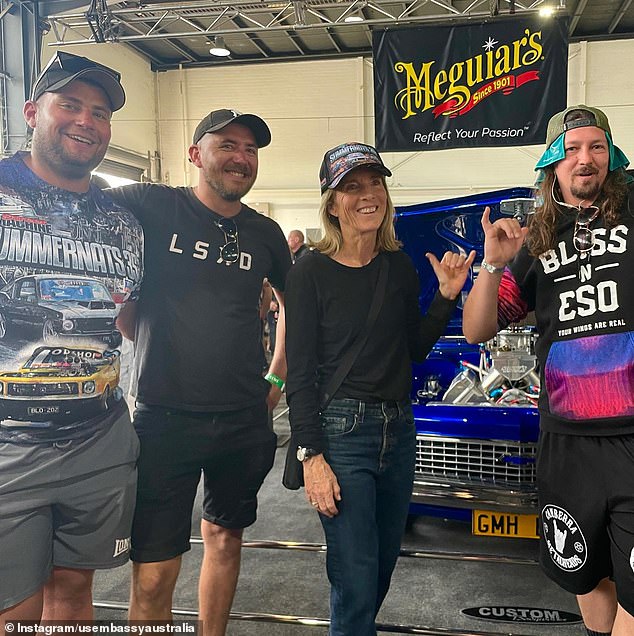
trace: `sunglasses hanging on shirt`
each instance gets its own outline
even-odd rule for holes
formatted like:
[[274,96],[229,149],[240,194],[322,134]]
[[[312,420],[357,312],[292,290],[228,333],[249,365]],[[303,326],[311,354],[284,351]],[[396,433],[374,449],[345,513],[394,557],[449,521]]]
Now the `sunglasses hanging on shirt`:
[[591,223],[600,215],[600,207],[592,205],[587,207],[582,206],[583,201],[576,205],[572,205],[558,200],[555,194],[555,182],[554,180],[551,189],[551,195],[555,203],[561,206],[577,212],[573,237],[573,245],[582,258],[586,258],[591,251],[594,245],[594,235],[590,227]]
[[576,250],[583,256],[590,252],[594,245],[594,235],[589,225],[598,217],[600,211],[597,206],[590,206],[586,208],[579,206],[577,216],[575,222],[575,227],[573,235],[573,243]]
[[225,244],[219,248],[220,254],[217,263],[219,264],[223,262],[228,266],[238,261],[240,252],[238,242],[238,231],[234,220],[230,218],[222,218],[214,221],[214,224],[223,232],[225,240]]

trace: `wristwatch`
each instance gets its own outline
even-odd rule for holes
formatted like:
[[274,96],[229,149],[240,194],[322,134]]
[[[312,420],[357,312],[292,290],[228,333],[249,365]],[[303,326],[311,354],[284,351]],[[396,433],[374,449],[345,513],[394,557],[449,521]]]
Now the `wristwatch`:
[[300,446],[298,446],[296,456],[298,461],[303,462],[307,459],[314,456],[321,454],[314,449]]
[[481,268],[492,274],[494,274],[503,273],[505,269],[505,266],[501,267],[497,267],[493,265],[488,263],[483,259],[481,263]]

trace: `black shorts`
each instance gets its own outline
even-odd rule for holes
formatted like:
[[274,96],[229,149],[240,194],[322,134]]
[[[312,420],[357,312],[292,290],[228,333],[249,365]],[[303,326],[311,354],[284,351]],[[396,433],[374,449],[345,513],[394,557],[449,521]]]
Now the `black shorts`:
[[194,413],[147,406],[137,408],[134,415],[134,423],[141,445],[138,467],[138,492],[132,535],[131,559],[138,562],[155,562],[171,559],[190,549],[191,517],[201,471],[204,475],[203,519],[226,528],[240,529],[250,525],[256,520],[257,492],[273,464],[277,439],[270,427],[267,406],[263,404],[237,411],[212,413]]
[[602,436],[588,437],[541,432],[537,468],[538,491],[542,525],[542,538],[540,548],[540,561],[547,575],[564,589],[575,594],[585,594],[593,590],[603,578],[610,577],[615,580],[618,600],[627,612],[634,613],[634,436]]

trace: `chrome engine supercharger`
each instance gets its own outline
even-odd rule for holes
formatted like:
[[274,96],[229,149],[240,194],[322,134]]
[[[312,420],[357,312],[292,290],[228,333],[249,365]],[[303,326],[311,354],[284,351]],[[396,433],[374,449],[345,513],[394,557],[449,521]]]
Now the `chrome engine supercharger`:
[[500,331],[493,339],[482,345],[479,366],[463,361],[461,362],[462,370],[454,379],[442,399],[443,403],[464,404],[485,403],[508,406],[527,406],[536,405],[539,394],[539,377],[535,352],[536,335],[533,328],[521,326]]

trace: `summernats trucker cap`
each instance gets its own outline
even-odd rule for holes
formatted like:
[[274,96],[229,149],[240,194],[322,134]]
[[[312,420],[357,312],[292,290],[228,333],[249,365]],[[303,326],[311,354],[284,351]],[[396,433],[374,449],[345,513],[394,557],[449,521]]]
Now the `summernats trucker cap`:
[[325,153],[320,169],[320,185],[322,194],[328,189],[335,189],[344,176],[353,169],[364,166],[371,167],[386,176],[392,176],[391,172],[384,164],[376,149],[372,146],[356,142],[348,142],[330,150]]
[[254,136],[258,147],[261,148],[267,146],[271,141],[271,132],[264,120],[253,114],[244,114],[238,111],[231,109],[219,109],[211,112],[199,122],[195,130],[193,137],[193,144],[197,144],[204,135],[208,133],[217,131],[234,122],[245,126],[250,129]]
[[46,92],[57,92],[75,80],[80,79],[96,84],[103,90],[109,99],[112,111],[118,111],[125,103],[125,93],[120,81],[121,75],[117,71],[86,58],[61,51],[57,51],[37,78],[33,87],[31,100],[35,101]]

